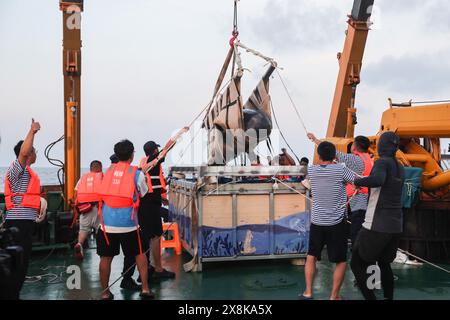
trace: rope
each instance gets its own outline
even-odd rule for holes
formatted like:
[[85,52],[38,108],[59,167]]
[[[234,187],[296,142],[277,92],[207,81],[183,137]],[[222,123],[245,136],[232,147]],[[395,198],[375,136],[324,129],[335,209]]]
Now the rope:
[[[123,278],[124,274],[126,274],[132,269],[136,266],[136,262],[135,262],[123,273],[122,273],[120,277],[119,277],[111,284],[106,288],[103,290],[102,290],[101,294],[105,293],[108,290],[115,284],[120,280]],[[150,246],[148,250],[143,253],[145,256],[151,249],[151,247]]]
[[[234,55],[235,61],[234,61],[237,66],[237,77],[242,77],[244,70],[242,63],[241,55],[239,51],[237,46],[235,44],[234,49]],[[234,70],[234,67],[233,68]]]
[[285,183],[281,180],[275,177],[275,175],[271,177],[273,178],[271,179],[275,180],[275,181],[280,183],[285,186],[289,189],[297,193],[302,196],[309,201],[312,202],[312,199],[304,194],[303,194],[297,190],[293,188],[287,184]]
[[[35,283],[39,282],[45,277],[54,277],[47,281],[48,284],[52,284],[61,283],[62,281],[62,276],[64,272],[59,273],[61,274],[48,273],[40,275],[32,276],[27,276],[25,282],[26,283]],[[58,282],[54,280],[58,280],[57,279],[59,278]]]
[[341,209],[347,207],[353,199],[358,193],[358,189],[355,189],[355,190],[351,197],[348,197],[348,198],[347,202],[340,207]]
[[270,104],[272,112],[275,122],[276,125],[279,131],[282,138],[286,144],[297,160],[300,165],[300,160],[287,141],[287,140],[284,135],[278,123],[278,122],[274,109],[272,102],[271,100],[270,103]]
[[[229,85],[231,81],[231,79],[226,82],[218,92],[211,100],[194,119],[189,126],[189,129],[193,124],[204,112],[206,110],[207,115],[214,101],[219,94],[223,91],[225,87]],[[175,167],[182,160],[186,152],[200,132],[201,132],[201,127],[200,129],[194,136],[186,147],[180,154],[180,159],[175,163]]]
[[399,251],[407,255],[409,255],[428,264],[432,266],[449,274],[450,274],[450,270],[445,269],[424,259],[417,256],[405,250],[398,248]]
[[240,42],[241,41],[236,41],[234,45],[243,48],[247,52],[259,57],[266,61],[276,68],[277,66],[277,62],[272,58],[268,57],[257,51],[248,47]]
[[[47,284],[55,284],[63,282],[63,275],[66,271],[63,271],[59,273],[59,275],[55,273],[47,273],[39,275],[31,276],[26,276],[25,284],[26,283],[36,283],[40,281],[45,277],[53,277],[47,281]],[[61,266],[48,266],[40,268],[42,271],[46,271],[50,268],[68,268],[66,267],[68,266],[65,265]],[[41,262],[44,260],[40,261]]]
[[290,94],[288,89],[278,69],[276,71],[286,92],[286,93],[290,100],[291,104],[295,111],[297,116],[301,123],[306,133],[308,134],[309,131],[307,129],[303,119],[302,118],[294,101],[291,95]]

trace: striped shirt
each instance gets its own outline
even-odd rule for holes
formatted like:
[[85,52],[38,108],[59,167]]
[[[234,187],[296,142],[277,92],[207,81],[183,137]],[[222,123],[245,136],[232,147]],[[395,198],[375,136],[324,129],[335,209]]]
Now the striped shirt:
[[[353,154],[349,154],[338,152],[336,153],[338,162],[344,163],[348,168],[357,174],[361,176],[364,171],[365,167],[364,162],[360,157]],[[368,202],[368,194],[358,193],[350,200],[350,207],[352,212],[360,210],[366,210]]]
[[[30,176],[29,171],[24,169],[26,168],[21,166],[21,165],[17,158],[8,169],[6,175],[6,176],[9,181],[11,188],[12,193],[26,193],[30,180]],[[5,220],[31,220],[35,221],[38,211],[37,209],[21,207],[17,206],[8,211]],[[12,200],[15,205],[21,204],[23,196],[13,196]]]
[[316,165],[309,167],[308,171],[311,187],[312,200],[313,200],[311,215],[311,223],[315,225],[324,226],[330,226],[335,225],[341,222],[345,216],[347,210],[346,201],[347,203],[346,187],[346,183],[354,181],[355,175],[347,168],[341,164],[331,164],[327,165]]

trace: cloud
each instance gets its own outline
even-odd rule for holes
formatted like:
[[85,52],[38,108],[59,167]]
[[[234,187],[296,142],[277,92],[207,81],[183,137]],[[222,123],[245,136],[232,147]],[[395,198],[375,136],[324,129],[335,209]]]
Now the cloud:
[[[273,0],[268,2],[261,14],[251,18],[248,18],[250,27],[257,38],[261,41],[270,43],[276,50],[292,50],[300,47],[307,49],[315,49],[332,45],[335,46],[343,37],[345,26],[345,13],[332,4],[328,4],[321,1],[297,0]],[[348,11],[349,13],[351,8],[349,5]]]
[[450,8],[448,0],[435,0],[428,4],[428,10],[424,12],[426,25],[430,30],[435,31],[450,31]]
[[364,82],[370,85],[378,86],[397,93],[407,94],[411,96],[427,94],[432,95],[442,93],[447,90],[447,95],[450,84],[450,63],[446,60],[450,53],[450,49],[431,54],[409,55],[404,55],[399,57],[387,56],[383,58],[378,62],[367,65],[364,71]]
[[411,18],[411,23],[419,24],[431,31],[450,31],[450,8],[448,0],[429,0],[425,1],[421,0],[404,0],[400,1],[384,0],[375,0],[375,5],[383,9],[383,14],[400,15],[406,14],[412,16],[412,12],[417,13],[417,17]]

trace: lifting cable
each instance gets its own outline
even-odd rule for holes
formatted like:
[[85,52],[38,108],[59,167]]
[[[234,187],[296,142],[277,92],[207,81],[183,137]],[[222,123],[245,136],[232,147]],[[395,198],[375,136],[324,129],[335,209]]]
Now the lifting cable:
[[413,254],[405,250],[398,248],[399,251],[404,254],[409,255],[419,260],[423,261],[423,262],[432,266],[440,270],[450,274],[450,270],[448,270],[437,265],[428,261]]
[[297,116],[301,123],[306,133],[308,133],[308,131],[305,124],[303,119],[300,114],[296,105],[281,75],[277,68],[276,71],[286,92],[286,93],[290,100],[291,104],[295,111],[297,115]]
[[236,36],[239,34],[238,29],[238,8],[237,4],[239,0],[234,0],[234,10],[233,27],[233,35],[237,35]]
[[[235,77],[234,76],[234,71],[237,57],[239,59],[237,56],[237,51],[234,43],[237,38],[239,34],[238,27],[238,9],[237,2],[240,0],[234,0],[234,13],[233,24],[232,37],[229,42],[230,46],[235,48],[235,52],[234,52],[232,65],[231,72],[231,78]],[[239,69],[238,72],[240,72]]]
[[297,155],[291,147],[287,141],[278,123],[277,119],[272,102],[271,100],[270,103],[270,104],[274,120],[277,127],[279,131],[282,138],[288,147],[295,157],[299,163],[301,162]]

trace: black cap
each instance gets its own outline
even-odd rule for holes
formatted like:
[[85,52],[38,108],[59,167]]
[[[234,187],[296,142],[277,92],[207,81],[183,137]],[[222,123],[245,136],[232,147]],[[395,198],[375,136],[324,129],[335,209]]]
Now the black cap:
[[143,148],[146,155],[148,156],[152,154],[153,154],[154,150],[161,146],[153,141],[149,141],[145,143]]
[[111,155],[109,159],[110,159],[111,163],[114,164],[119,162],[119,159],[116,154],[112,154],[114,155]]

